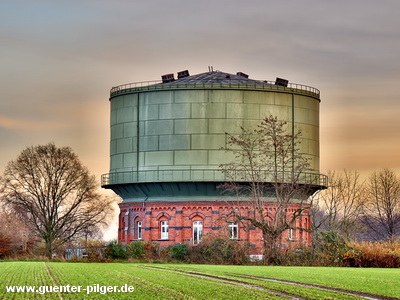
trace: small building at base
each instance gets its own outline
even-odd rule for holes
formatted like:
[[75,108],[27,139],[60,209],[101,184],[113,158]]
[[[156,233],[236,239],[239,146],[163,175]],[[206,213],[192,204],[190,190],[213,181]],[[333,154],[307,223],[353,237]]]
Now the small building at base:
[[[178,203],[168,203],[160,202],[146,205],[127,203],[120,204],[120,213],[118,235],[118,241],[121,243],[131,243],[139,240],[157,242],[162,247],[168,246],[179,243],[185,243],[191,245],[195,245],[199,243],[204,236],[211,235],[228,238],[240,241],[244,243],[249,243],[251,254],[261,254],[263,250],[263,241],[261,232],[258,228],[244,226],[238,222],[226,220],[226,217],[232,208],[226,203],[219,202],[209,203],[188,202]],[[281,247],[289,247],[303,245],[307,246],[311,242],[310,223],[310,217],[306,209],[303,216],[297,219],[295,226],[298,229],[292,230],[287,230],[282,237],[281,242]],[[244,204],[239,208],[251,214],[253,208]],[[274,203],[270,203],[270,209],[274,210]],[[296,208],[297,207],[293,207],[293,212]]]

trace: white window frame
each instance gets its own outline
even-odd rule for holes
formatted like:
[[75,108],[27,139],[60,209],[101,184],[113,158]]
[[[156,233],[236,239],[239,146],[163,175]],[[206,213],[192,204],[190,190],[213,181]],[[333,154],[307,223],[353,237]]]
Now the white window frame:
[[239,230],[238,223],[234,222],[230,222],[228,223],[230,239],[238,239],[239,237]]
[[288,231],[288,240],[293,241],[294,239],[294,230],[291,228],[289,228]]
[[203,222],[201,221],[193,221],[192,227],[193,229],[192,234],[193,240],[193,244],[195,245],[201,242],[202,236],[203,226]]
[[168,239],[168,221],[162,221],[160,222],[161,228],[161,239]]
[[137,223],[137,237],[138,239],[142,239],[142,223],[143,222],[139,221]]

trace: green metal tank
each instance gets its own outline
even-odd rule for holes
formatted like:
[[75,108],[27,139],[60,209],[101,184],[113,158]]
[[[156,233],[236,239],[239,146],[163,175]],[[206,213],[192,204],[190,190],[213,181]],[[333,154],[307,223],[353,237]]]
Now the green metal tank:
[[265,116],[273,115],[293,125],[293,131],[302,130],[301,151],[310,157],[312,180],[317,186],[324,186],[326,178],[319,174],[319,115],[320,93],[317,89],[299,84],[293,84],[281,79],[271,82],[250,79],[243,73],[232,74],[215,71],[190,76],[188,71],[179,72],[176,80],[173,74],[164,75],[162,81],[127,84],[112,88],[110,94],[111,116],[110,167],[109,174],[102,175],[102,187],[111,188],[127,202],[158,201],[189,201],[207,201],[214,200],[220,195],[215,187],[224,181],[224,176],[220,171],[220,164],[231,162],[233,158],[223,148],[227,142],[227,133],[236,134],[241,133],[241,127],[255,128]]

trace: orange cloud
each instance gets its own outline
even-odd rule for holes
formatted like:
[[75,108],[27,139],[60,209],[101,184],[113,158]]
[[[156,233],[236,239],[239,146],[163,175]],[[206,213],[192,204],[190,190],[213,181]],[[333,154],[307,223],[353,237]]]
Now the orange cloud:
[[65,127],[65,124],[53,122],[40,121],[24,120],[9,117],[0,115],[0,128],[2,128],[10,130],[40,130],[52,128],[52,129]]

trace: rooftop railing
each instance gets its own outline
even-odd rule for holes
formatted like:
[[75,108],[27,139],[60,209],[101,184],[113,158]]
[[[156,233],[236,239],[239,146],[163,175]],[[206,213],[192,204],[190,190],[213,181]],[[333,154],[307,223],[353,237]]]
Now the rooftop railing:
[[[230,172],[229,176],[220,170],[210,169],[205,169],[191,170],[186,169],[182,170],[156,170],[138,171],[116,172],[102,175],[101,180],[101,185],[104,187],[120,184],[148,183],[155,182],[227,182],[231,181],[244,182],[252,182],[255,180],[249,172],[243,171]],[[304,173],[296,174],[296,181],[293,180],[292,172],[279,172],[279,182],[295,182],[299,184],[327,187],[328,183],[328,179],[326,175],[315,173]],[[273,172],[265,171],[257,171],[256,174],[259,181],[264,182],[277,182],[276,176]]]
[[239,80],[229,80],[231,81],[228,83],[165,83],[163,85],[162,81],[148,81],[124,84],[114,87],[110,90],[110,97],[111,97],[132,92],[156,90],[186,89],[196,89],[217,88],[224,89],[222,88],[237,89],[263,90],[301,93],[315,97],[319,99],[320,95],[320,91],[313,87],[295,83],[290,83],[286,86],[276,85],[274,81],[263,81],[264,84],[257,84],[256,82],[253,84],[246,83],[246,84]]

